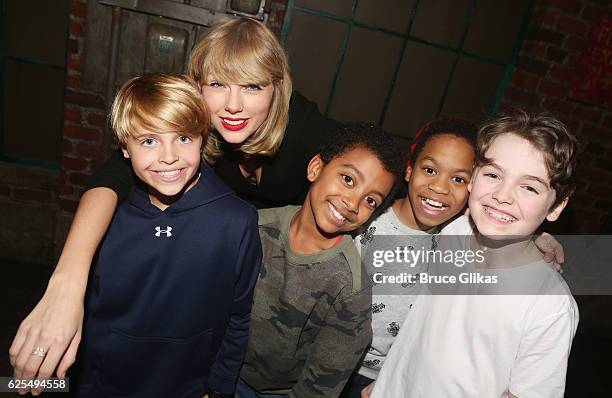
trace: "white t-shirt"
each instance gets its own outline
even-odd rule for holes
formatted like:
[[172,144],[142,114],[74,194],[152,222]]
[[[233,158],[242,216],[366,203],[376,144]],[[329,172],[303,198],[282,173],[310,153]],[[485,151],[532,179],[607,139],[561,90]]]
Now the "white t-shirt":
[[[371,398],[406,397],[505,397],[509,391],[520,398],[533,397],[563,397],[568,357],[578,322],[578,308],[563,279],[547,262],[539,261],[525,266],[506,269],[502,272],[515,273],[522,278],[530,275],[549,291],[551,286],[554,294],[524,295],[421,295],[417,297],[387,357],[385,364],[377,379]],[[468,217],[461,217],[455,226],[465,230]]]
[[442,230],[440,231],[440,235],[447,236],[455,235],[458,236],[470,236],[474,234],[473,227],[468,216],[463,215],[458,217],[450,222],[443,226]]

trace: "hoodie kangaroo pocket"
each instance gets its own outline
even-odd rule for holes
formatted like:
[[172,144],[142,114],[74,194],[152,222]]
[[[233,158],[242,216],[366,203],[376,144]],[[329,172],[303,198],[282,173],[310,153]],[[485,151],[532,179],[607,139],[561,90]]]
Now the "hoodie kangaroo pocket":
[[112,329],[107,345],[102,354],[96,377],[100,388],[113,396],[147,396],[151,397],[172,396],[180,396],[181,391],[191,388],[196,384],[203,384],[204,378],[209,372],[212,361],[210,357],[212,334],[211,329],[186,338],[150,337],[135,336],[117,329]]

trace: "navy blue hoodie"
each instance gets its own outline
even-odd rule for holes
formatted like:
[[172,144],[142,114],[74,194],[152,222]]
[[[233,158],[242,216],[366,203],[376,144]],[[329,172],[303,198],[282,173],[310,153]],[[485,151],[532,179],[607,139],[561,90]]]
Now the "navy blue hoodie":
[[216,175],[209,166],[202,165],[200,178],[196,185],[163,212],[151,204],[146,190],[134,187],[128,199],[118,207],[108,232],[101,246],[89,288],[85,332],[86,368],[80,396],[180,397],[202,397],[208,388],[225,393],[232,393],[246,351],[253,291],[260,268],[261,252],[255,208],[237,197]]

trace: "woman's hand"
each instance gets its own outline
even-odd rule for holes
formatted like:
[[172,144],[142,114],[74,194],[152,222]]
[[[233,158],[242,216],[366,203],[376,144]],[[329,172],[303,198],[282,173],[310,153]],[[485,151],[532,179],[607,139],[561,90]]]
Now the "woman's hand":
[[370,384],[361,391],[361,398],[369,398],[372,391],[374,387],[375,383],[376,382],[373,382]]
[[[44,295],[32,311],[21,324],[9,350],[10,362],[14,369],[14,378],[19,379],[49,378],[57,367],[57,376],[61,378],[65,377],[67,369],[74,363],[81,336],[83,317],[83,298],[82,289],[76,287],[69,281],[65,281],[59,276],[51,279]],[[32,391],[33,395],[38,395],[39,391]]]
[[535,240],[535,244],[542,253],[546,262],[552,262],[558,272],[563,272],[562,266],[564,262],[564,253],[563,246],[551,235],[543,231]]
[[[50,377],[57,368],[57,377],[64,378],[68,369],[74,362],[81,337],[84,312],[83,305],[89,270],[95,252],[110,223],[117,204],[117,195],[109,188],[93,188],[83,194],[60,258],[43,296],[36,306],[21,324],[9,350],[10,362],[14,369],[14,377],[18,379],[39,378]],[[38,395],[40,391],[33,391],[33,395]]]

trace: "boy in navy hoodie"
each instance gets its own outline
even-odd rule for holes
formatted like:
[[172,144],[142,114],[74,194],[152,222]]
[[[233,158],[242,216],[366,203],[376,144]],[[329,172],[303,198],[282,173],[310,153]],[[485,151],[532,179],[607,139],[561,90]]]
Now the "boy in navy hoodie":
[[109,230],[101,246],[89,288],[84,338],[86,361],[78,396],[183,397],[222,396],[231,395],[246,351],[253,292],[261,261],[261,248],[258,233],[256,209],[237,197],[201,160],[201,148],[209,127],[209,114],[196,86],[189,78],[164,74],[151,74],[129,80],[118,93],[112,108],[111,119],[115,137],[142,183],[133,188],[127,200],[118,207]]

